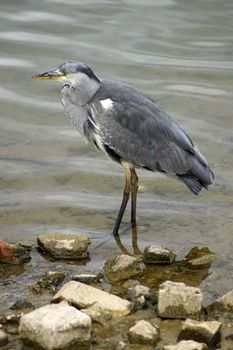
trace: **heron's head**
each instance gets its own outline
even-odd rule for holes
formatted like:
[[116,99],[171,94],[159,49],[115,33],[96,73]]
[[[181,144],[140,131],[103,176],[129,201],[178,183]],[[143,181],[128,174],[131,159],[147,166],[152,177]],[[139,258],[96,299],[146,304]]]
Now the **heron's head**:
[[58,69],[35,75],[33,78],[39,80],[57,80],[66,84],[70,84],[72,86],[81,88],[83,84],[84,85],[92,84],[93,82],[100,83],[100,81],[94,73],[91,68],[81,62],[69,61],[61,64]]

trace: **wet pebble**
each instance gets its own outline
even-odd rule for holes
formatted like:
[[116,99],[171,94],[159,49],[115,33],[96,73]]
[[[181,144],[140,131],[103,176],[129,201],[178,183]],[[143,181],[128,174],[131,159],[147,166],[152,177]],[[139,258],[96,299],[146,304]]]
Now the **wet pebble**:
[[45,273],[45,274],[37,283],[31,286],[32,291],[39,294],[43,292],[43,290],[55,291],[58,286],[62,283],[66,276],[66,272],[49,271]]
[[167,248],[159,245],[153,245],[145,248],[143,255],[143,259],[145,263],[158,264],[169,264],[173,262],[175,258],[176,255],[171,251]]
[[163,347],[163,350],[207,350],[207,345],[203,343],[201,343],[191,340],[184,340],[175,345],[167,345]]
[[64,233],[49,233],[51,234],[46,234],[38,236],[37,239],[38,245],[42,251],[48,254],[55,259],[75,259],[79,260],[87,258],[89,255],[87,250],[90,243],[90,239],[85,235]]
[[139,274],[140,274],[141,271],[139,263],[136,258],[125,254],[123,254],[116,257],[113,257],[106,261],[105,265],[104,266],[104,271],[107,279],[111,282],[117,282],[128,279]]
[[139,285],[135,285],[129,288],[127,292],[127,299],[132,301],[135,305],[135,309],[139,309],[144,307],[146,303],[146,301],[155,302],[156,298],[155,293],[153,293],[151,289],[149,287],[138,284]]
[[44,306],[29,313],[21,317],[19,329],[21,338],[27,343],[46,349],[53,350],[67,348],[72,345],[77,349],[81,349],[84,350],[89,349],[91,340],[91,320],[89,316],[83,313],[72,306],[62,303],[60,304],[53,304]]
[[7,344],[9,340],[8,337],[8,336],[5,331],[4,331],[0,329],[0,346],[3,346]]
[[219,334],[220,326],[221,328],[221,323],[217,321],[197,321],[189,319],[188,319],[183,322],[181,331],[180,332],[178,336],[178,340],[194,340],[199,342],[208,344],[212,343],[213,344],[214,339],[219,340],[217,336]]
[[87,285],[76,281],[70,281],[63,286],[55,295],[52,299],[53,302],[58,302],[62,300],[65,300],[71,303],[78,308],[82,309],[87,308],[91,306],[95,303],[97,303],[105,310],[109,311],[113,317],[118,316],[125,316],[129,314],[132,310],[134,306],[132,302],[123,299],[117,296],[101,290],[92,286]]
[[30,309],[34,309],[34,308],[33,304],[29,302],[25,299],[21,299],[17,300],[14,304],[13,303],[10,307],[11,310],[15,310]]
[[185,262],[191,267],[196,268],[200,268],[207,267],[213,262],[217,260],[217,258],[216,254],[212,253],[209,249],[208,247],[198,248],[199,247],[195,247],[190,250],[190,252],[186,255],[185,260]]
[[74,280],[82,283],[89,284],[100,282],[103,277],[103,275],[101,272],[97,274],[77,274],[73,276],[72,275],[72,280]]
[[202,308],[202,299],[203,299],[201,290],[198,288],[190,287],[182,283],[178,283],[167,281],[160,285],[159,289],[158,298],[158,315],[163,318],[184,318],[191,317],[199,320]]
[[159,332],[159,328],[157,327],[152,326],[150,322],[143,320],[139,320],[141,321],[137,321],[135,325],[129,329],[129,334],[128,332],[129,339],[131,343],[141,344],[145,344],[154,345],[158,342],[160,334]]

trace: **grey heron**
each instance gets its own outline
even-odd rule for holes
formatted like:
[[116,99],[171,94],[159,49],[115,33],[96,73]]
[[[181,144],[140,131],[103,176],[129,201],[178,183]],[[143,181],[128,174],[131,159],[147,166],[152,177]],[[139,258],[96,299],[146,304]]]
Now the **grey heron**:
[[205,159],[181,125],[168,113],[164,110],[152,99],[136,89],[121,82],[99,79],[88,66],[80,62],[68,61],[60,65],[58,69],[35,75],[34,79],[46,79],[57,80],[63,83],[61,88],[62,102],[67,115],[73,125],[91,145],[102,151],[111,159],[123,166],[125,174],[125,184],[121,206],[113,230],[114,236],[118,236],[120,225],[130,196],[131,194],[131,222],[132,228],[136,227],[136,206],[138,186],[138,178],[135,169],[142,168],[154,172],[160,172],[164,174],[173,175],[180,180],[196,195],[200,192],[203,187],[207,189],[209,185],[213,183],[214,175]]

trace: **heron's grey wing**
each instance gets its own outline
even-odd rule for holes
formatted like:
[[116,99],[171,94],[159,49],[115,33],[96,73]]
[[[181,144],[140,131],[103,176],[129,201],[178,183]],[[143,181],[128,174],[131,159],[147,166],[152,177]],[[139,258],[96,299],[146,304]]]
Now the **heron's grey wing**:
[[[90,123],[93,125],[100,136],[102,144],[109,148],[123,160],[131,163],[135,166],[144,167],[154,171],[161,171],[172,174],[184,174],[192,167],[193,159],[193,155],[196,151],[192,142],[178,123],[174,121],[170,115],[163,111],[154,103],[153,110],[150,103],[148,107],[145,101],[135,101],[130,100],[123,102],[113,101],[112,105],[108,108],[104,109],[100,102],[91,103],[89,110]],[[201,156],[201,161],[205,162]]]

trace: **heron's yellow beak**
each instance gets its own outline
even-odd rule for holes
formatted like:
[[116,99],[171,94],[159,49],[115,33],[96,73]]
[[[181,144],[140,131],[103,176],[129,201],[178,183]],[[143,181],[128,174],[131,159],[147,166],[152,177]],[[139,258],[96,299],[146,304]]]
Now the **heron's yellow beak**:
[[33,79],[42,80],[58,80],[62,81],[66,80],[66,78],[63,73],[59,70],[53,70],[55,71],[50,71],[40,74],[38,74],[32,77]]

